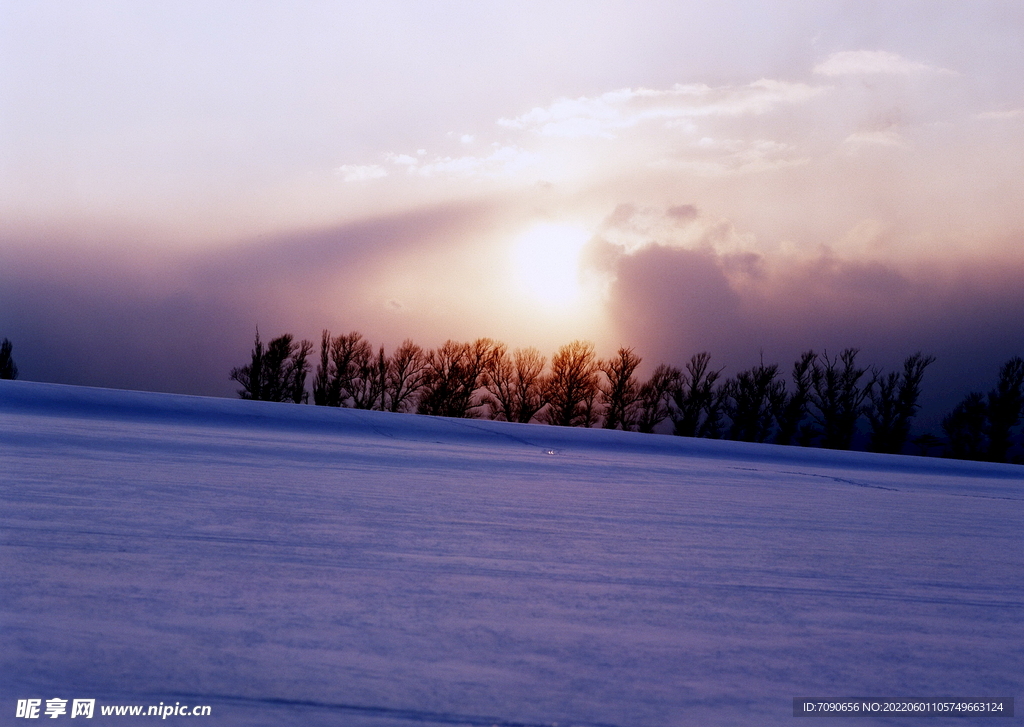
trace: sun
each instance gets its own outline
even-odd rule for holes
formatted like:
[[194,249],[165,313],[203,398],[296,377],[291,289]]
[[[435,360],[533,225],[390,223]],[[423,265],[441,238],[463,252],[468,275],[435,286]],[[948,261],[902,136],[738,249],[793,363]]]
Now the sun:
[[592,235],[584,228],[573,224],[541,223],[533,226],[515,239],[512,249],[512,266],[516,282],[525,295],[534,301],[555,308],[567,308],[580,301],[583,292],[580,277],[580,255]]

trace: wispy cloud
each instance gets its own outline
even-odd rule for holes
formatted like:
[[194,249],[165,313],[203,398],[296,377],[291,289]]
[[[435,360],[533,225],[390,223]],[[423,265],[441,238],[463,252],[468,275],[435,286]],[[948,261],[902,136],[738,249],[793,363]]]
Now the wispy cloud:
[[755,138],[751,139],[717,138],[705,136],[686,146],[676,156],[655,162],[653,166],[684,170],[703,176],[717,176],[763,172],[782,167],[806,164],[811,160],[794,145],[773,140]]
[[714,87],[701,84],[677,84],[667,89],[640,88],[615,90],[595,97],[561,98],[546,107],[538,107],[515,118],[498,120],[499,125],[511,129],[532,131],[546,136],[613,138],[622,130],[650,123],[672,126],[698,117],[758,115],[769,112],[781,105],[801,103],[822,92],[823,88],[800,83],[763,79],[746,85]]
[[844,140],[843,144],[848,147],[879,146],[885,147],[908,148],[907,142],[895,131],[891,129],[884,130],[864,131],[859,131],[850,135]]
[[414,157],[407,155],[389,155],[388,159],[393,163],[405,167],[408,173],[426,177],[494,177],[511,176],[528,167],[535,161],[535,157],[524,149],[510,145],[494,145],[488,155],[440,156],[428,159],[422,156]]
[[954,71],[907,59],[895,53],[884,51],[860,50],[856,51],[843,51],[831,54],[827,59],[814,67],[814,73],[827,76],[863,75],[867,74],[884,75],[910,75],[922,73],[936,73],[958,75]]
[[1024,119],[1024,108],[1016,108],[1018,109],[990,111],[977,114],[975,118],[983,120],[1009,120]]
[[[572,173],[571,169],[593,169],[597,160],[603,159],[604,171],[611,171],[623,165],[684,169],[706,177],[762,171],[808,161],[793,144],[757,136],[745,138],[719,134],[716,125],[766,115],[802,104],[828,90],[825,86],[766,79],[743,85],[713,87],[701,84],[678,84],[663,89],[643,88],[613,90],[593,97],[561,98],[513,118],[500,118],[496,123],[499,130],[483,154],[432,154],[421,148],[414,153],[388,152],[380,164],[347,164],[337,169],[346,182],[360,182],[398,175],[425,178],[499,179],[536,181]],[[474,135],[447,135],[462,148],[475,144],[482,146],[486,141]],[[616,141],[615,148],[593,145]]]
[[[384,154],[385,164],[347,164],[339,167],[335,170],[345,182],[362,182],[390,177],[395,173],[424,178],[509,178],[530,167],[537,161],[537,156],[515,145],[502,145],[494,143],[489,153],[481,155],[446,156],[429,156],[423,148],[412,154],[391,152]],[[472,137],[464,136],[459,140],[463,144],[471,143]]]
[[389,174],[386,169],[379,165],[342,165],[335,171],[347,182],[358,182],[385,177]]

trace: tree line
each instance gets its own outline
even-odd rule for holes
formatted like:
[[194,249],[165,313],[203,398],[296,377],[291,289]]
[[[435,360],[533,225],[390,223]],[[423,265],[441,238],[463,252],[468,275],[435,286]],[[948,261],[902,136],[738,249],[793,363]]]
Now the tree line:
[[[696,353],[682,369],[662,364],[644,381],[636,375],[642,361],[632,348],[622,347],[610,359],[598,359],[593,344],[577,340],[559,348],[549,361],[534,347],[509,350],[505,344],[485,337],[468,344],[450,340],[429,352],[407,339],[388,356],[383,346],[376,349],[358,332],[335,336],[324,330],[311,386],[306,386],[314,363],[314,343],[284,334],[264,345],[257,330],[249,364],[231,369],[230,378],[240,384],[239,394],[243,399],[303,403],[320,405],[465,418],[480,417],[513,422],[616,429],[651,433],[660,427],[677,435],[849,449],[858,433],[866,430],[868,451],[900,454],[913,444],[919,454],[999,462],[1024,462],[1021,426],[1024,415],[1024,359],[1014,356],[1000,367],[994,389],[967,394],[941,421],[944,438],[930,433],[910,438],[911,423],[917,412],[924,372],[935,358],[918,352],[904,359],[902,370],[887,372],[857,363],[858,349],[849,347],[836,356],[809,350],[799,355],[786,378],[778,364],[760,364],[723,380],[707,352]],[[12,355],[13,345],[6,337],[0,344],[0,379],[16,379],[19,372]]]
[[485,337],[470,343],[450,340],[428,351],[407,339],[388,356],[383,346],[375,349],[358,331],[336,336],[324,330],[316,359],[314,343],[285,334],[263,344],[257,332],[249,363],[230,371],[242,398],[270,401],[310,402],[316,405],[467,418],[478,417],[504,421],[653,432],[657,429],[684,436],[850,449],[859,431],[866,434],[868,451],[900,454],[915,444],[920,453],[993,461],[1021,461],[1018,430],[1024,410],[1024,360],[1016,356],[1001,367],[996,387],[987,394],[970,393],[942,420],[944,439],[931,434],[910,438],[911,424],[918,410],[923,376],[935,358],[918,352],[906,357],[900,370],[887,372],[858,363],[858,348],[848,348],[834,356],[809,350],[800,355],[786,376],[778,364],[762,363],[724,379],[707,351],[695,354],[683,368],[659,364],[647,380],[637,377],[642,360],[632,348],[622,347],[609,359],[599,359],[592,343],[576,340],[559,348],[549,360],[533,347],[510,350],[505,344]]

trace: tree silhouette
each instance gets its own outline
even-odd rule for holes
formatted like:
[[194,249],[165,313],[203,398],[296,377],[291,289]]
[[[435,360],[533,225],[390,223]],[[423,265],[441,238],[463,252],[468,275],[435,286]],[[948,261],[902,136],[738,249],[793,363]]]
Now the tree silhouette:
[[987,408],[984,396],[981,392],[971,392],[942,420],[942,427],[949,441],[949,453],[952,458],[977,460],[984,459],[988,451],[986,431],[987,419]]
[[[935,359],[918,352],[904,360],[902,372],[872,371],[866,387],[861,383],[868,369],[857,366],[858,349],[847,348],[834,358],[806,350],[793,365],[791,393],[777,366],[762,363],[722,382],[708,352],[694,354],[683,370],[660,364],[646,382],[635,378],[641,359],[632,348],[622,347],[608,360],[597,360],[593,344],[577,340],[558,349],[545,376],[545,358],[534,348],[519,349],[510,354],[506,345],[484,337],[468,344],[450,340],[426,353],[408,338],[388,357],[383,346],[375,350],[358,331],[335,337],[323,329],[312,393],[314,404],[455,417],[489,416],[499,420],[590,427],[603,419],[603,427],[650,433],[669,417],[676,435],[717,438],[724,435],[737,440],[850,449],[861,416],[868,417],[871,451],[898,453],[907,447],[911,421],[917,412],[924,372]],[[1024,359],[1017,357],[1003,364],[996,386],[986,395],[972,392],[943,419],[948,455],[1001,462],[1020,455],[1015,439],[1024,409]],[[313,345],[284,334],[264,345],[257,329],[249,364],[231,370],[231,378],[241,384],[240,397],[258,400],[304,402]],[[0,379],[17,377],[9,340],[0,344]],[[927,434],[912,441],[925,454],[941,445],[942,440]]]
[[517,349],[511,357],[505,344],[496,344],[494,354],[485,372],[484,383],[486,390],[484,398],[493,419],[524,423],[529,422],[545,404],[541,384],[546,359],[535,348]]
[[816,361],[813,367],[811,380],[812,386],[811,401],[818,410],[814,417],[820,427],[821,446],[833,449],[849,449],[856,430],[856,424],[863,410],[863,404],[868,392],[860,387],[859,382],[868,369],[857,368],[855,362],[859,349],[847,348],[836,359],[830,359],[826,353]]
[[808,407],[812,383],[812,371],[818,356],[812,349],[802,353],[794,365],[792,371],[794,391],[784,395],[776,400],[775,418],[778,425],[778,430],[774,441],[779,444],[790,444],[794,442],[807,447],[814,437],[813,427],[807,426],[801,427],[808,414]]
[[905,359],[902,374],[893,371],[884,376],[875,371],[867,388],[868,406],[864,409],[871,428],[869,448],[873,452],[900,453],[909,438],[910,423],[919,408],[917,403],[925,369],[936,360],[931,356],[924,356],[920,351]]
[[606,380],[600,388],[600,402],[604,410],[604,428],[613,429],[618,428],[629,431],[636,429],[640,416],[640,384],[636,381],[634,374],[641,361],[631,348],[620,347],[615,357],[599,363],[600,370],[605,374]]
[[670,406],[671,391],[679,384],[682,374],[679,369],[662,364],[657,367],[650,378],[640,388],[639,392],[637,425],[640,432],[652,433],[659,424],[670,416],[671,411]]
[[250,364],[237,368],[233,368],[230,374],[230,378],[238,382],[243,388],[237,392],[242,399],[263,400],[264,376],[263,372],[264,348],[259,336],[257,327],[254,346],[251,354],[251,360]]
[[0,379],[14,380],[18,378],[18,369],[12,357],[13,344],[5,337],[0,345]]
[[414,409],[415,398],[424,385],[426,359],[421,348],[407,338],[394,352],[388,363],[385,390],[386,410],[393,412],[404,412]]
[[353,362],[355,374],[348,380],[348,387],[352,408],[368,410],[380,410],[384,408],[383,402],[388,370],[388,361],[382,345],[375,356],[371,345],[364,341],[365,345],[357,348],[354,352]]
[[371,344],[355,331],[332,338],[328,330],[324,330],[321,337],[320,356],[313,387],[313,400],[317,405],[406,412],[415,408],[415,399],[424,382],[425,358],[421,348],[408,339],[399,346],[391,357],[387,357],[382,346],[375,355]]
[[1024,359],[1015,356],[1001,367],[996,388],[990,391],[987,397],[987,427],[986,432],[989,441],[987,457],[990,461],[1001,462],[1007,461],[1007,455],[1011,442],[1011,432],[1020,419],[1024,405]]
[[[339,407],[371,408],[376,396],[371,399],[370,394],[375,392],[372,381],[369,385],[364,381],[364,377],[373,375],[372,366],[372,346],[356,331],[332,338],[329,331],[323,330],[321,340],[320,360],[314,381],[314,404]],[[369,400],[370,406],[365,406]]]
[[440,348],[430,351],[426,359],[423,390],[418,406],[418,414],[466,418],[478,416],[476,410],[481,404],[473,400],[475,391],[482,386],[484,374],[495,351],[495,343],[491,339],[481,338],[471,344],[448,340]]
[[309,397],[306,387],[306,381],[310,368],[309,357],[313,350],[313,343],[307,340],[302,340],[295,347],[290,356],[286,378],[286,384],[289,388],[290,400],[295,403],[307,403]]
[[724,386],[726,395],[725,410],[731,421],[728,435],[730,439],[753,442],[765,442],[773,431],[775,417],[774,412],[781,408],[781,402],[785,400],[785,382],[778,379],[778,364],[765,366],[763,363],[751,369],[741,372],[734,378],[727,381]]
[[598,364],[592,343],[577,340],[561,347],[552,359],[550,372],[545,379],[542,387],[548,406],[540,413],[539,418],[546,423],[561,426],[573,426],[590,427],[596,422],[598,415],[596,400],[599,390]]
[[309,368],[308,357],[313,345],[307,341],[295,343],[291,334],[286,334],[274,339],[264,347],[257,331],[249,365],[232,369],[230,378],[242,385],[238,395],[244,399],[281,402],[286,401],[302,402],[306,399],[305,382]]
[[331,356],[332,350],[332,340],[329,330],[323,329],[321,337],[320,355],[313,385],[313,394],[314,404],[320,406],[340,406],[340,392],[336,393],[332,388],[336,380],[336,367]]
[[721,436],[722,413],[725,396],[725,391],[714,386],[722,371],[709,370],[710,352],[701,352],[692,357],[670,390],[670,414],[674,423],[674,434],[682,436],[717,438]]
[[949,440],[949,455],[956,458],[1006,462],[1012,441],[1013,430],[1024,412],[1024,359],[1013,357],[1000,368],[997,384],[986,396],[978,392],[969,393],[943,420],[942,426]]

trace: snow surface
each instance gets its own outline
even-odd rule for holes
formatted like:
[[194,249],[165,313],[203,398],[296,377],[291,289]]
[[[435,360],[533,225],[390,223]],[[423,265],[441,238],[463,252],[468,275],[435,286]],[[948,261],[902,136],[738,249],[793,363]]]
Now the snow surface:
[[[0,628],[0,724],[14,724],[17,698],[96,698],[98,704],[209,704],[213,717],[167,719],[213,725],[606,725],[646,727],[685,725],[970,724],[966,718],[793,718],[792,698],[970,698],[1019,696],[1024,678],[1024,467],[431,417],[0,381]],[[153,719],[98,716],[88,724],[152,723]]]

